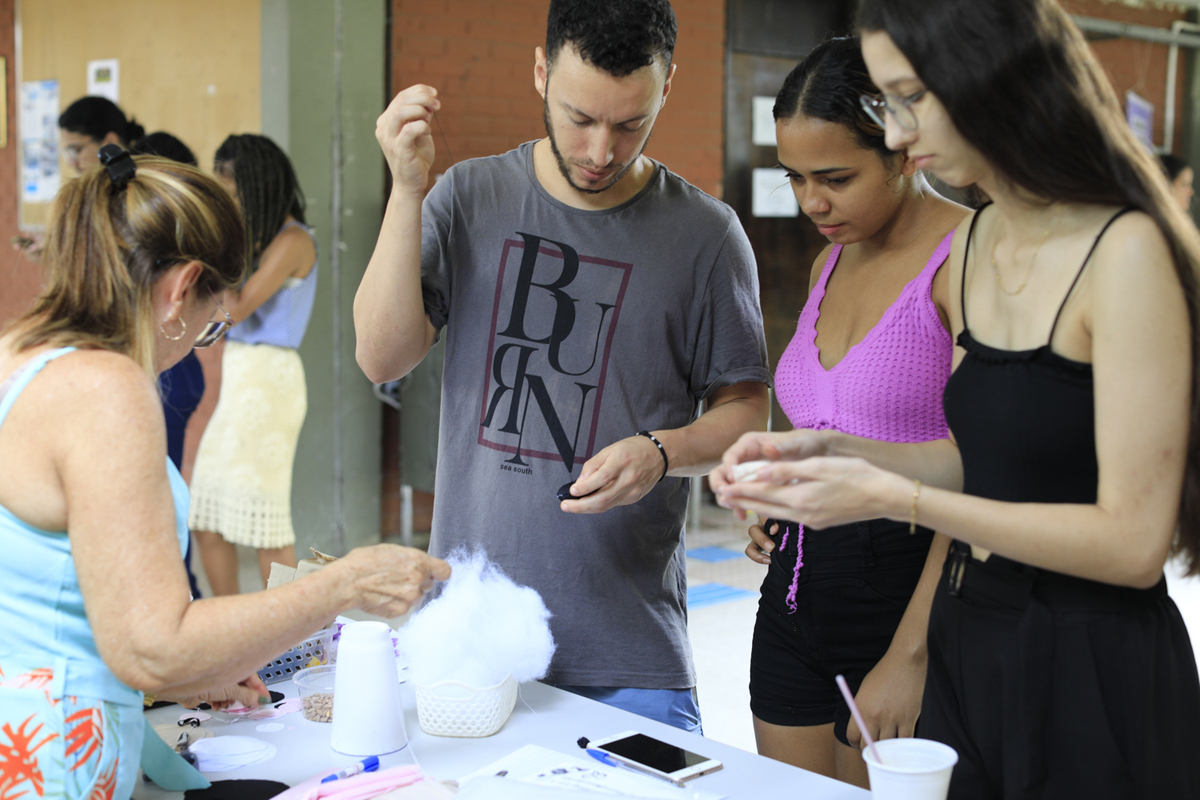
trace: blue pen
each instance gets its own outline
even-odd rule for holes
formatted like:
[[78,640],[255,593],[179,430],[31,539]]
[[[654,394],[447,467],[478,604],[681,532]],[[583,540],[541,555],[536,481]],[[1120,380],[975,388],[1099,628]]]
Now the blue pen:
[[362,773],[376,771],[379,766],[379,760],[377,756],[371,756],[350,766],[328,776],[322,779],[320,783],[325,783],[353,776]]
[[623,761],[606,752],[586,747],[587,754],[606,765],[624,768],[667,781],[679,787],[684,787],[683,783],[665,774],[632,762]]

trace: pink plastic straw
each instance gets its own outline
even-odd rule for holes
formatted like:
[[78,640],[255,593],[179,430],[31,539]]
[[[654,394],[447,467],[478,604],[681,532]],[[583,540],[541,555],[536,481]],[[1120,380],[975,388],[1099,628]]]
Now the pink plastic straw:
[[854,719],[859,728],[861,735],[867,744],[867,748],[877,763],[883,763],[875,746],[874,741],[868,731],[865,722],[843,675],[839,674],[834,678],[848,705]]

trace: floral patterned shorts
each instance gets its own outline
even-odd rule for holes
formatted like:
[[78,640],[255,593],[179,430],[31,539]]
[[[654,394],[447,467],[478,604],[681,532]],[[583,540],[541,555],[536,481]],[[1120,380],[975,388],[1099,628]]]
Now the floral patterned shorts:
[[50,690],[54,675],[51,668],[22,669],[10,663],[0,663],[0,800],[32,800],[36,798],[64,798],[68,800],[109,800],[130,797],[139,767],[143,721],[141,708],[76,696],[52,698]]

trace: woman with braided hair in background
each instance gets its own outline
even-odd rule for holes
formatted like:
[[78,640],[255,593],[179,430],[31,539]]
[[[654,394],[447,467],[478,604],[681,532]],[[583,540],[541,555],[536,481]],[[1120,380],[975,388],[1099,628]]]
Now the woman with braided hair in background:
[[189,518],[214,595],[238,594],[236,543],[255,548],[264,585],[272,562],[296,565],[291,514],[291,478],[296,446],[307,408],[304,370],[297,350],[305,333],[316,295],[317,253],[312,229],[304,223],[305,199],[287,155],[268,137],[252,134],[229,136],[216,151],[214,172],[238,202],[245,228],[250,276],[227,307],[236,324],[229,334],[223,356],[220,398],[199,445],[191,482],[193,500]]

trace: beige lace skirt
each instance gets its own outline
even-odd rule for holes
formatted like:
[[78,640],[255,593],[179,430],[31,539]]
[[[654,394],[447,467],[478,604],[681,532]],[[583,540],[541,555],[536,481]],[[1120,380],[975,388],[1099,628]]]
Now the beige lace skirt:
[[226,344],[222,361],[221,389],[218,404],[204,432],[195,459],[191,483],[190,528],[218,533],[228,541],[264,550],[295,544],[291,513],[291,492],[293,465],[298,438],[307,408],[305,376],[299,354],[293,349],[262,345],[250,345],[231,341]]

